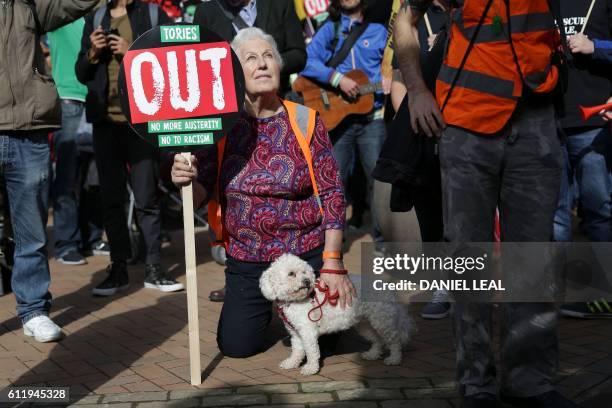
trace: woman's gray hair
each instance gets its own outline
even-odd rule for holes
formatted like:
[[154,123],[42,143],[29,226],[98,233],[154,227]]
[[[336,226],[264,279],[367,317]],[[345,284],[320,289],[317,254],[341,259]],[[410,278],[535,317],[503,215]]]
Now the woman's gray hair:
[[279,66],[282,70],[283,65],[283,61],[279,51],[275,40],[271,35],[266,33],[262,29],[255,27],[251,27],[240,30],[231,42],[231,46],[235,53],[240,57],[240,50],[244,43],[251,40],[256,39],[260,39],[266,41],[272,47],[273,55]]

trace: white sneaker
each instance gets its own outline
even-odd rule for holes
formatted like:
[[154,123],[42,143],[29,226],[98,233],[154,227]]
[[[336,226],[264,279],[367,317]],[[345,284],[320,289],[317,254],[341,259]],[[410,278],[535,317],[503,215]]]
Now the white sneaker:
[[34,337],[37,342],[49,342],[59,340],[62,336],[61,328],[54,323],[48,316],[40,315],[29,320],[23,325],[24,333],[27,336]]

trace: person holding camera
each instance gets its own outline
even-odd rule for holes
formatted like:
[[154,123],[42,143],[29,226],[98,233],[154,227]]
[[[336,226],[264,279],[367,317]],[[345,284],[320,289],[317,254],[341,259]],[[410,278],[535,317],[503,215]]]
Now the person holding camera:
[[126,261],[130,256],[131,248],[126,218],[126,183],[128,175],[135,196],[137,221],[143,235],[146,249],[145,265],[145,287],[169,292],[183,289],[183,285],[173,279],[160,267],[161,231],[161,213],[157,193],[159,170],[158,156],[154,148],[133,132],[121,110],[118,83],[120,64],[132,41],[156,25],[172,22],[169,18],[157,5],[144,3],[139,0],[111,0],[104,6],[86,16],[80,51],[76,64],[77,79],[87,85],[86,112],[87,120],[93,124],[93,137],[94,153],[99,174],[104,226],[109,240],[111,261],[107,278],[93,289],[93,295],[109,296],[127,287],[129,283]]

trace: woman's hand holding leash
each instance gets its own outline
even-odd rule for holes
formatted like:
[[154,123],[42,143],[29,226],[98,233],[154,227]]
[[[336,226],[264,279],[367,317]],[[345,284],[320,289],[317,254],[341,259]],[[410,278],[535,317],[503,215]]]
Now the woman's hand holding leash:
[[320,273],[320,282],[322,282],[324,286],[329,288],[329,294],[333,295],[338,292],[339,296],[338,300],[340,307],[344,309],[346,305],[351,306],[352,304],[352,298],[357,295],[356,290],[346,273],[342,260],[336,259],[326,259]]

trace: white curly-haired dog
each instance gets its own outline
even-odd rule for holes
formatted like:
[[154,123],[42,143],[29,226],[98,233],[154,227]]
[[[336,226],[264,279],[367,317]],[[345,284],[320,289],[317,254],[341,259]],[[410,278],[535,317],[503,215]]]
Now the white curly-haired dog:
[[[347,305],[345,309],[332,305],[326,295],[316,284],[316,279],[312,266],[295,255],[284,254],[275,261],[263,273],[260,279],[260,286],[263,296],[270,301],[276,301],[279,314],[291,336],[292,351],[290,356],[279,364],[282,369],[291,369],[299,367],[305,356],[307,360],[300,372],[304,375],[313,375],[319,371],[320,352],[317,339],[321,335],[345,330],[354,326],[361,335],[372,343],[369,350],[360,355],[364,360],[374,360],[382,357],[384,345],[390,352],[383,362],[388,365],[400,365],[402,360],[402,347],[409,339],[413,324],[406,312],[393,298],[383,302],[362,302],[357,298],[353,298],[352,306]],[[353,280],[355,287],[359,291],[359,281]]]

